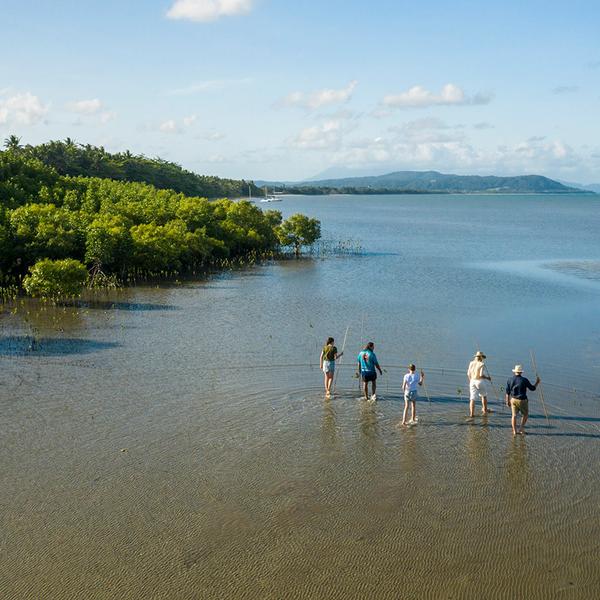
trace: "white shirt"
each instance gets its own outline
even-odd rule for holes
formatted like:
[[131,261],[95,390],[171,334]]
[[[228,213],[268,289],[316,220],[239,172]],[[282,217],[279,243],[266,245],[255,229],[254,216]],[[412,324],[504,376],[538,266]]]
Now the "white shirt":
[[403,384],[403,389],[406,391],[417,391],[417,388],[420,377],[416,372],[411,372],[404,375]]

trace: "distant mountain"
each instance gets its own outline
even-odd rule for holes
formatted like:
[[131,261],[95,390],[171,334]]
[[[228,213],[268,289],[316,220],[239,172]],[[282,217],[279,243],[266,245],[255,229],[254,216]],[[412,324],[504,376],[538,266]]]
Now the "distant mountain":
[[537,175],[527,175],[510,177],[443,174],[436,171],[397,171],[388,174],[357,177],[326,178],[295,182],[255,181],[256,185],[260,187],[266,186],[272,191],[280,190],[300,194],[326,194],[335,193],[358,194],[425,193],[582,193],[594,193],[596,186],[582,186],[572,185]]
[[567,186],[576,188],[585,191],[600,194],[600,183],[590,184],[583,184],[572,182],[562,180],[558,180],[563,184]]
[[323,180],[342,179],[360,177],[383,175],[390,172],[389,167],[378,170],[377,169],[361,168],[350,168],[342,166],[333,166],[335,167],[330,167],[319,173],[302,181],[303,184],[308,184],[317,181]]
[[434,171],[399,171],[381,175],[373,176],[334,178],[314,180],[293,184],[288,184],[284,187],[303,187],[324,188],[334,190],[342,190],[351,189],[362,193],[366,192],[376,193],[382,190],[391,191],[404,191],[458,193],[581,193],[583,190],[568,186],[546,177],[535,175],[529,175],[510,177],[486,176],[465,176],[441,173]]

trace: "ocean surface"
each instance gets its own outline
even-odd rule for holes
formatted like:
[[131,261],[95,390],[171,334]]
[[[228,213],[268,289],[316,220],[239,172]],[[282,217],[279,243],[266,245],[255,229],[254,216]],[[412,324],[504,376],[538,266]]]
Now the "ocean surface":
[[[322,249],[299,260],[273,262],[198,279],[107,292],[58,307],[27,300],[5,307],[0,317],[0,598],[202,599],[359,598],[594,598],[600,588],[600,310],[600,197],[583,195],[539,196],[407,195],[375,196],[289,197],[268,206],[289,215],[299,211],[322,220]],[[535,357],[543,391],[531,393],[528,435],[512,437],[508,410],[502,406],[503,386],[517,362],[533,380]],[[495,413],[469,421],[465,369],[477,348],[484,351],[494,381],[489,399]],[[354,369],[356,353],[370,340],[386,373],[378,380],[378,401],[372,405],[361,400]],[[418,401],[419,425],[406,429],[398,427],[402,412],[401,378],[409,361],[426,370],[426,384]],[[330,334],[345,354],[339,366],[334,399],[325,401],[318,364],[320,348]]]

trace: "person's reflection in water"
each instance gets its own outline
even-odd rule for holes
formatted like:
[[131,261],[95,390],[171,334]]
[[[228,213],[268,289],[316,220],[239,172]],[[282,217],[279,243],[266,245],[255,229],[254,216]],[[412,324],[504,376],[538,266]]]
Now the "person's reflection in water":
[[359,440],[359,445],[361,449],[367,457],[380,454],[383,450],[383,441],[381,435],[381,430],[379,422],[379,414],[377,413],[376,406],[363,400],[360,405],[360,417]]
[[401,470],[411,476],[416,476],[421,472],[421,468],[423,464],[422,455],[420,451],[417,428],[409,428],[402,431],[402,442],[400,447],[399,458]]
[[529,497],[531,479],[527,453],[527,448],[526,439],[521,436],[516,436],[512,441],[508,449],[505,470],[508,496],[517,503]]
[[490,430],[488,426],[488,415],[482,415],[482,423],[483,427],[477,427],[470,423],[467,425],[466,444],[468,457],[474,467],[483,469],[490,464],[489,447],[489,442]]
[[321,436],[322,450],[327,454],[340,449],[340,432],[337,424],[335,408],[331,401],[327,401],[323,403],[323,409],[321,429]]

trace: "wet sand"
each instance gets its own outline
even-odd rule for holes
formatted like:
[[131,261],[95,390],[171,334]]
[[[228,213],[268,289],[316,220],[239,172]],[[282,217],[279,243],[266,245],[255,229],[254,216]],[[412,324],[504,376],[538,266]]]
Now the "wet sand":
[[[597,296],[590,284],[573,291],[552,280],[531,280],[519,297],[495,270],[428,256],[414,267],[419,277],[408,291],[397,274],[408,259],[401,252],[266,265],[201,282],[117,291],[76,306],[54,307],[27,302],[0,316],[0,516],[2,524],[0,575],[2,599],[59,599],[452,598],[595,598],[600,587],[600,479],[596,473],[600,455],[600,416]],[[527,437],[512,437],[508,413],[495,398],[515,362],[527,363],[529,347],[535,348],[551,419],[548,424],[534,392]],[[496,413],[467,422],[465,369],[477,343],[486,351],[495,384],[490,398]],[[412,360],[425,365],[430,402],[421,394],[418,426],[401,430],[400,366]],[[377,404],[362,402],[350,363],[363,340],[372,338],[386,373],[379,381]],[[326,402],[316,361],[325,335],[341,338],[350,324],[345,365],[340,368],[336,397]],[[527,339],[514,340],[512,325],[528,332]],[[368,273],[378,293],[360,286]],[[480,247],[490,248],[489,234]]]
[[[593,398],[580,393],[565,405],[562,392],[547,384],[546,399],[552,418],[549,425],[535,403],[527,437],[512,438],[507,410],[493,402],[495,414],[466,421],[467,403],[457,395],[462,374],[430,368],[428,382],[431,403],[423,396],[419,402],[420,422],[415,428],[398,428],[402,405],[399,387],[401,370],[390,368],[380,383],[378,403],[371,405],[361,400],[351,368],[341,367],[336,397],[324,401],[317,367],[244,369],[219,392],[220,373],[186,365],[166,379],[148,371],[148,381],[121,365],[105,363],[109,353],[125,353],[126,344],[85,355],[49,356],[29,354],[5,356],[2,426],[3,475],[0,496],[4,532],[2,576],[6,598],[339,598],[593,597],[600,584],[597,562],[600,527],[597,517],[600,486],[594,467],[600,457],[600,419]],[[12,374],[18,384],[6,386]]]

